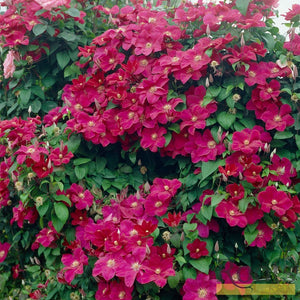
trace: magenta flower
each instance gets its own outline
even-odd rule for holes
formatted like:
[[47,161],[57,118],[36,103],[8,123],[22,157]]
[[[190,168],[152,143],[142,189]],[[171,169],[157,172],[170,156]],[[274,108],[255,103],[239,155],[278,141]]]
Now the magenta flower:
[[120,259],[118,254],[109,253],[99,258],[96,262],[93,269],[92,275],[95,277],[99,275],[100,275],[107,281],[108,281],[114,277],[119,264],[122,260]]
[[217,280],[215,279],[210,278],[210,276],[203,273],[199,273],[196,279],[190,279],[190,278],[185,281],[183,288],[184,293],[183,298],[183,300],[217,300],[216,293]]
[[207,256],[209,253],[209,252],[206,247],[206,242],[200,241],[198,238],[191,243],[187,245],[187,249],[191,252],[189,254],[191,258],[196,259],[197,259],[203,256]]
[[119,263],[117,267],[116,276],[124,278],[125,285],[128,287],[133,287],[136,278],[140,273],[142,276],[142,264],[145,258],[146,252],[145,248],[140,248],[133,251],[133,254],[127,256],[123,259],[119,261]]
[[257,198],[261,205],[261,210],[267,213],[269,213],[271,209],[273,210],[280,216],[284,215],[287,210],[292,207],[293,203],[288,196],[284,191],[279,191],[273,186],[268,186],[265,191],[260,192],[257,197]]
[[175,271],[173,268],[173,258],[164,258],[166,259],[161,258],[161,256],[156,254],[152,254],[148,259],[143,262],[142,267],[143,273],[139,273],[137,277],[137,281],[142,284],[146,284],[147,283],[152,282],[156,283],[159,287],[163,287],[165,286],[167,282],[167,278],[170,276],[175,276]]
[[256,229],[257,231],[258,229],[258,234],[254,241],[248,246],[254,247],[256,246],[260,248],[265,247],[266,247],[266,242],[271,241],[272,239],[273,234],[273,230],[265,223],[262,221],[260,221]]
[[91,206],[93,202],[94,198],[90,191],[88,190],[83,190],[85,189],[81,186],[77,184],[73,183],[70,188],[66,191],[70,196],[70,200],[74,203],[76,208],[81,210]]
[[219,218],[226,218],[227,223],[231,226],[238,226],[242,228],[247,226],[248,223],[245,214],[240,211],[236,205],[229,201],[221,201],[215,209],[216,212]]
[[5,260],[11,245],[8,243],[6,242],[2,244],[0,242],[0,263],[1,263]]
[[293,125],[295,121],[293,117],[290,115],[291,109],[290,105],[286,104],[284,104],[279,108],[276,104],[269,106],[267,110],[261,115],[261,119],[266,123],[266,129],[269,130],[275,129],[279,131],[284,131],[286,127]]
[[251,130],[247,128],[239,132],[234,132],[232,138],[232,150],[237,151],[241,151],[246,154],[253,154],[257,152],[259,148],[263,146],[263,144],[261,140],[261,136],[259,131],[257,130]]
[[68,152],[68,148],[65,144],[65,146],[61,146],[60,148],[56,148],[52,150],[49,156],[49,157],[55,166],[60,166],[60,165],[69,163],[70,159],[74,156],[72,153],[73,152]]
[[151,128],[144,128],[142,132],[142,137],[140,142],[141,146],[145,149],[149,148],[151,152],[157,152],[159,147],[160,148],[165,145],[165,141],[166,141],[164,136],[167,132],[167,130],[163,127],[155,126],[157,127]]
[[251,270],[249,266],[239,266],[234,263],[228,261],[227,263],[226,261],[225,267],[221,272],[222,279],[223,279],[225,283],[234,284],[238,286],[242,284],[246,284],[248,285],[252,283],[253,281],[251,274]]
[[276,154],[274,154],[271,161],[272,163],[273,164],[269,166],[269,169],[276,172],[276,174],[272,173],[269,174],[269,176],[270,180],[275,181],[279,181],[286,185],[290,185],[291,183],[291,177],[296,177],[297,173],[295,169],[292,165],[290,159],[286,158],[285,157],[281,158]]
[[62,255],[62,262],[65,266],[62,270],[64,273],[64,277],[66,281],[70,284],[77,274],[83,274],[83,266],[88,264],[88,258],[84,253],[84,251],[80,248],[76,248],[73,252],[72,254],[66,254]]

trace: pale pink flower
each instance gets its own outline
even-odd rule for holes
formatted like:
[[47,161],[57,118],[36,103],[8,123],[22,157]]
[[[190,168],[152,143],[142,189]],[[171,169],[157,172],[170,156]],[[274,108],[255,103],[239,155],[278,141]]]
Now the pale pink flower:
[[38,4],[42,6],[43,9],[50,10],[53,8],[60,6],[67,5],[69,5],[70,1],[71,0],[35,0]]
[[8,53],[4,61],[3,65],[4,71],[4,75],[5,79],[7,79],[13,76],[13,74],[15,71],[15,67],[14,60],[19,60],[20,58],[18,53],[11,49]]

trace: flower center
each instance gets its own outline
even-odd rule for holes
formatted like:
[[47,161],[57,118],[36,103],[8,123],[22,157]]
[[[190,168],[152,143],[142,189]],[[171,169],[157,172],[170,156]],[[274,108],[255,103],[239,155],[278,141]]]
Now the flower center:
[[256,73],[252,71],[250,71],[249,74],[250,77],[255,77],[256,75]]
[[80,263],[76,260],[71,264],[71,267],[75,267],[79,266]]
[[131,265],[131,269],[136,270],[134,271],[138,271],[140,268],[140,266],[138,262],[136,262]]
[[203,58],[202,57],[201,55],[197,55],[194,57],[194,61],[199,61]]
[[268,93],[272,93],[273,92],[272,88],[269,87],[267,90]]
[[237,273],[234,273],[232,276],[232,280],[236,282],[237,281],[239,280],[239,277]]
[[277,200],[274,199],[271,201],[272,205],[276,205],[278,203]]
[[157,91],[157,88],[154,86],[150,88],[149,91],[151,93],[153,93]]
[[134,118],[135,113],[133,112],[129,112],[128,115],[129,120],[130,119]]
[[194,116],[191,118],[192,122],[196,122],[197,120],[197,116]]
[[179,57],[173,57],[172,60],[172,62],[176,62],[179,61]]
[[0,258],[4,257],[5,253],[6,252],[2,250],[1,252],[0,250]]
[[258,237],[263,237],[264,235],[264,231],[263,230],[259,230],[258,233]]
[[274,118],[275,123],[276,122],[280,122],[282,120],[280,115],[275,115]]
[[208,148],[210,149],[214,149],[216,146],[216,142],[214,141],[209,141],[207,144]]
[[155,271],[155,272],[157,275],[161,273],[161,269],[160,268],[156,268]]
[[131,205],[132,208],[136,208],[138,204],[137,202],[133,202]]
[[158,136],[157,133],[153,133],[151,136],[152,140],[156,140]]
[[157,201],[155,204],[155,207],[158,208],[162,206],[162,202],[161,201]]
[[120,300],[121,299],[124,299],[126,295],[125,291],[121,291],[118,296]]
[[247,138],[244,142],[244,145],[249,145],[250,142]]
[[146,48],[148,49],[152,47],[152,43],[148,42],[147,44],[146,42]]
[[234,216],[235,215],[235,211],[234,210],[230,210],[229,212],[230,216]]
[[114,259],[110,259],[108,260],[106,265],[108,266],[106,267],[113,268],[115,265],[115,260]]
[[198,294],[197,292],[199,298],[203,298],[206,297],[207,293],[207,290],[202,288],[201,288],[197,290]]
[[95,125],[96,124],[92,121],[89,121],[88,124],[89,127],[94,127]]

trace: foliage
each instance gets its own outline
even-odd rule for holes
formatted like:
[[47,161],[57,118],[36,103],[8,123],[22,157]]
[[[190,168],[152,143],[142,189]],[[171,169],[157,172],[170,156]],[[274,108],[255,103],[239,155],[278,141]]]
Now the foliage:
[[3,75],[1,85],[0,158],[0,295],[5,299],[195,299],[222,299],[226,296],[216,296],[218,283],[230,283],[248,288],[253,283],[294,283],[297,294],[285,299],[296,299],[300,292],[299,253],[300,238],[299,163],[300,154],[299,113],[300,84],[297,68],[300,62],[299,37],[295,29],[299,26],[300,5],[296,5],[285,15],[290,27],[288,42],[279,32],[272,20],[277,1],[228,1],[220,4],[184,3],[177,7],[161,1],[152,6],[133,1],[133,6],[107,8],[91,1],[14,1],[0,18],[1,24]]

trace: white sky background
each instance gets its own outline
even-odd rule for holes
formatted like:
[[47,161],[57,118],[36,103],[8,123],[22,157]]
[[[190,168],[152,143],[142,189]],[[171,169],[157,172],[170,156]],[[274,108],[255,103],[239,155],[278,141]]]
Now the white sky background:
[[284,25],[281,24],[288,22],[286,21],[285,21],[284,17],[280,15],[284,14],[290,10],[288,9],[291,9],[293,4],[300,4],[300,0],[280,0],[279,3],[279,7],[277,8],[279,12],[279,18],[275,17],[274,16],[274,20],[276,24],[279,28],[281,33],[285,35],[288,29],[289,28]]

